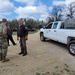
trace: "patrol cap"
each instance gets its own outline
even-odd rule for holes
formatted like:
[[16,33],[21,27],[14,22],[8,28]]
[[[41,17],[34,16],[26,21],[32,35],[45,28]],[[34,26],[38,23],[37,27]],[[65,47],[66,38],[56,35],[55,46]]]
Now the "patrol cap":
[[3,22],[7,22],[7,19],[3,18],[2,21]]

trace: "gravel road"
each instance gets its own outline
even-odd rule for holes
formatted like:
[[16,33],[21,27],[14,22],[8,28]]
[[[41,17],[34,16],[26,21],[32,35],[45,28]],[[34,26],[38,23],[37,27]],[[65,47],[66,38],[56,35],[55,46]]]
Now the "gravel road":
[[10,43],[10,45],[8,49],[8,53],[7,58],[11,59],[10,60],[9,62],[2,63],[0,60],[0,75],[75,75],[75,57],[69,54],[68,49],[67,51],[66,45],[61,44],[50,40],[48,40],[45,42],[41,42],[39,38],[39,32],[38,32],[34,34],[29,34],[29,40],[27,41],[28,55],[26,56],[22,56],[17,54],[20,52],[19,42],[16,40],[16,36],[13,36],[15,41],[17,44],[18,45],[14,46]]

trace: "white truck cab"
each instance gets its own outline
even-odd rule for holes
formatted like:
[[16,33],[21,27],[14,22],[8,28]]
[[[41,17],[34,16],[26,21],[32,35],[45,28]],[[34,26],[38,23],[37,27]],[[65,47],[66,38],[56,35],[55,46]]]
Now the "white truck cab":
[[41,41],[45,41],[46,39],[50,39],[55,41],[60,42],[64,44],[67,44],[68,49],[70,53],[70,54],[75,55],[75,29],[73,26],[72,28],[73,24],[72,26],[69,25],[70,26],[65,26],[64,22],[62,21],[55,21],[57,22],[52,22],[48,24],[48,25],[41,29],[40,30],[40,39]]

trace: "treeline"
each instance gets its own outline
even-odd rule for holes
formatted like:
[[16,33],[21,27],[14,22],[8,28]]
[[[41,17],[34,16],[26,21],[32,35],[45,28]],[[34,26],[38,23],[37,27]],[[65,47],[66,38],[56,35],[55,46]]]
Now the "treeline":
[[[33,18],[26,18],[28,19],[24,18],[23,17],[23,21],[24,21],[26,26],[29,28],[34,28],[39,29],[45,25],[46,25],[51,22],[56,21],[60,21],[64,20],[68,18],[75,18],[75,2],[73,2],[68,5],[63,4],[59,5],[53,5],[51,10],[49,14],[46,19],[46,22],[32,19]],[[18,23],[17,19],[13,19],[12,21],[8,21],[8,24],[10,24],[11,28],[14,29],[18,28]]]
[[65,4],[58,4],[60,5],[56,4],[58,5],[53,5],[51,10],[47,18],[47,22],[49,23],[55,21],[60,21],[70,18],[75,18],[75,2],[73,2],[67,5]]
[[[26,26],[27,27],[31,29],[32,28],[41,29],[39,28],[43,27],[44,23],[45,25],[44,21],[38,21],[37,19],[37,21],[33,19],[29,18],[31,19],[25,19],[23,18],[24,23]],[[14,29],[18,28],[18,20],[16,19],[11,20],[13,21],[8,21],[8,26],[9,24],[11,28]]]

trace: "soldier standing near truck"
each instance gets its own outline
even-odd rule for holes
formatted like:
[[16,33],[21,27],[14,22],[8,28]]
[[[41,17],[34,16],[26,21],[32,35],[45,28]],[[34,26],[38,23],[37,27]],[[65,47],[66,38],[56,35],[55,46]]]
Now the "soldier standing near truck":
[[6,59],[8,46],[7,37],[7,25],[6,27],[7,20],[6,19],[2,19],[2,23],[0,25],[0,60],[3,62],[9,61],[9,59]]

